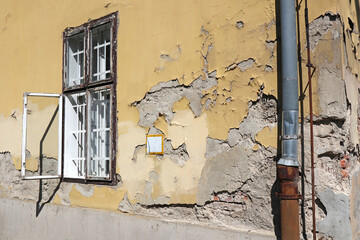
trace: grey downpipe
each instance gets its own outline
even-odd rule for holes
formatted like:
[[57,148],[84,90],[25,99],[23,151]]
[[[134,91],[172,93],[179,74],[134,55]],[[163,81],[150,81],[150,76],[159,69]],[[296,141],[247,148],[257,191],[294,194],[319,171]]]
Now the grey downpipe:
[[296,25],[295,0],[280,0],[281,33],[281,39],[282,85],[282,137],[281,135],[282,152],[281,157],[277,164],[281,165],[299,167],[298,158],[298,110],[298,77],[297,54]]
[[298,191],[299,165],[298,160],[298,87],[297,50],[296,25],[296,17],[295,0],[280,0],[281,34],[281,45],[282,93],[282,133],[281,140],[282,148],[281,157],[277,164],[277,177],[280,187],[280,191],[278,194],[280,201],[281,234],[281,240],[300,240],[299,215],[299,205],[298,201],[301,197]]

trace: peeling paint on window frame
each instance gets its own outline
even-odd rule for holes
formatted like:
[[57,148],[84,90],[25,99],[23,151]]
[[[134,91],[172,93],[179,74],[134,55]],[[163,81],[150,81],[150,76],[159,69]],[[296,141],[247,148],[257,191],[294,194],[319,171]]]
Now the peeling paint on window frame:
[[[90,20],[82,25],[77,27],[70,27],[65,29],[63,33],[63,52],[62,85],[62,94],[67,94],[81,92],[85,92],[86,95],[89,95],[90,91],[101,88],[110,88],[111,108],[110,116],[111,124],[110,138],[111,150],[109,175],[109,179],[92,179],[87,177],[87,163],[85,163],[85,179],[81,179],[64,177],[64,164],[62,164],[62,176],[61,180],[65,182],[85,183],[103,185],[117,185],[116,170],[116,163],[117,143],[116,139],[117,129],[117,120],[116,116],[117,110],[117,99],[116,95],[117,77],[117,42],[118,18],[118,12],[115,12],[98,19]],[[110,70],[110,78],[93,82],[90,79],[90,67],[91,63],[90,58],[90,39],[91,29],[102,25],[110,22],[111,49]],[[70,37],[81,32],[84,32],[84,52],[85,56],[84,67],[84,83],[70,87],[65,86],[66,77],[67,40]],[[64,119],[66,118],[63,111],[62,137],[63,141],[62,148],[62,159],[64,159]],[[87,136],[89,127],[87,123],[86,128],[85,139]],[[87,159],[87,150],[85,152],[85,162]],[[88,115],[87,106],[85,112],[87,118]],[[85,149],[87,149],[87,140],[85,141]]]

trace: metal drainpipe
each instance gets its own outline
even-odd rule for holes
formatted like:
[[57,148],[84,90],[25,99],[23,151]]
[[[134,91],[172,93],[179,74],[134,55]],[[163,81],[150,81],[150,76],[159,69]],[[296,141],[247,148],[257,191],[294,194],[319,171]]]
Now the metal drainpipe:
[[296,33],[296,17],[295,0],[280,0],[281,36],[281,51],[282,73],[282,134],[281,138],[282,150],[282,155],[277,164],[277,177],[280,183],[280,192],[278,195],[280,199],[281,227],[281,240],[293,240],[300,239],[299,222],[299,205],[298,201],[299,197],[298,186],[299,171],[298,156],[298,92],[297,46]]

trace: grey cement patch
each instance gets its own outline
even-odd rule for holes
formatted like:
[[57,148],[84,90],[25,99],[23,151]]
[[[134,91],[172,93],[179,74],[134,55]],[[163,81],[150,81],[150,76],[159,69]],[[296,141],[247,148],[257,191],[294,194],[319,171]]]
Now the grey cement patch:
[[[170,198],[166,196],[162,195],[154,199],[151,195],[153,192],[154,186],[159,180],[159,176],[157,172],[156,171],[153,171],[149,172],[149,180],[145,182],[145,187],[143,193],[138,193],[136,194],[136,198],[139,204],[142,205],[164,205],[169,204]],[[136,210],[136,205],[134,209],[130,203],[130,205],[126,202],[126,198],[124,196],[124,198],[120,204],[119,207],[123,207],[129,211],[133,211]]]
[[[145,182],[144,194],[137,194],[138,204],[132,205],[125,196],[119,206],[119,211],[128,212],[134,214],[176,220],[185,220],[191,222],[211,223],[216,226],[230,226],[236,228],[243,226],[252,228],[273,229],[273,218],[271,196],[272,187],[275,180],[275,164],[273,160],[276,154],[276,150],[270,147],[265,149],[262,145],[258,150],[251,150],[256,145],[255,134],[265,126],[274,127],[277,120],[277,104],[275,99],[270,96],[262,95],[257,101],[249,103],[249,114],[239,126],[229,131],[228,139],[224,141],[207,137],[207,148],[206,155],[207,161],[203,170],[198,187],[197,200],[196,204],[181,205],[169,204],[167,196],[161,196],[157,199],[153,200],[150,195],[157,180],[156,174],[150,171],[149,180]],[[185,143],[174,149],[169,139],[165,139],[165,155],[179,164],[186,164],[187,155]],[[202,82],[193,82],[196,89],[209,88]],[[157,128],[151,127],[153,132]],[[184,161],[178,161],[185,157]],[[156,156],[161,159],[161,156]]]
[[[27,200],[37,201],[41,203],[52,201],[55,193],[60,199],[61,204],[70,205],[70,201],[69,194],[73,186],[84,196],[91,196],[93,193],[93,189],[94,185],[90,185],[78,184],[62,182],[61,185],[59,179],[30,180],[22,180],[19,170],[16,170],[12,160],[12,157],[10,153],[0,153],[0,187],[0,197],[16,198],[20,199]],[[27,171],[26,174],[28,176],[38,175],[38,173],[36,172]],[[53,162],[56,161],[52,159]]]
[[251,176],[251,174],[248,163],[248,160],[246,156],[245,150],[239,146],[233,148],[218,154],[215,157],[208,159],[203,169],[201,177],[199,184],[199,188],[197,196],[197,204],[204,205],[208,201],[213,200],[209,197],[214,193],[226,190],[226,191],[230,192],[234,191],[244,184]]
[[237,130],[239,129],[230,129],[228,134],[228,138],[227,140],[230,147],[234,147],[235,145],[239,143],[242,137],[239,131]]
[[[12,198],[17,198],[29,200],[39,200],[40,197],[43,202],[49,200],[52,193],[56,188],[60,180],[56,179],[43,180],[41,184],[38,180],[27,180],[25,181],[21,179],[20,171],[16,169],[13,163],[10,153],[6,153],[4,154],[0,154],[0,186],[4,186],[0,190],[0,197],[4,196]],[[26,175],[29,176],[38,175],[37,172],[26,171]],[[39,195],[39,189],[41,189],[41,195]]]
[[162,131],[157,128],[153,126],[151,127],[150,128],[147,134],[150,135],[164,134]]
[[136,146],[133,154],[132,161],[136,162],[137,161],[137,157],[140,152],[141,152],[145,153],[146,149],[145,151],[146,147],[145,144],[140,145]]
[[253,58],[249,58],[249,59],[242,61],[237,64],[237,67],[243,72],[248,69],[252,67],[255,63],[255,60]]
[[71,190],[75,184],[73,183],[65,183],[63,182],[60,186],[59,190],[56,193],[59,198],[60,198],[61,204],[68,205],[70,205],[71,204],[69,195]]
[[173,80],[166,82],[161,82],[150,89],[149,93],[153,93],[162,89],[163,88],[169,88],[176,87],[180,85],[178,80],[176,79],[174,80]]
[[210,105],[212,102],[212,101],[209,97],[205,102],[204,104],[205,110],[209,110],[210,109]]
[[186,144],[184,143],[179,146],[180,147],[174,148],[173,147],[171,143],[171,140],[168,139],[164,140],[164,156],[169,158],[174,162],[180,165],[182,167],[189,158],[189,155],[186,148]]
[[264,69],[265,72],[272,72],[273,71],[273,67],[269,65],[266,65]]
[[346,97],[351,110],[350,115],[350,141],[355,145],[359,144],[359,138],[358,123],[359,119],[358,116],[359,114],[358,109],[359,101],[358,103],[359,93],[359,83],[357,77],[353,75],[351,70],[348,66],[343,72],[346,89]]
[[[314,25],[313,31],[317,32],[318,38],[314,38],[314,40],[319,47],[328,48],[330,47],[333,51],[329,54],[315,51],[313,61],[316,65],[316,71],[318,75],[318,88],[320,115],[315,119],[326,119],[345,120],[346,116],[347,103],[346,96],[345,83],[342,77],[342,68],[341,70],[342,62],[341,58],[342,38],[332,38],[332,32],[336,31],[341,32],[342,30],[342,26],[340,19],[337,15],[330,15],[328,14],[315,20],[310,24]],[[319,41],[323,39],[327,41]]]
[[[273,228],[273,218],[271,206],[271,190],[276,178],[275,175],[275,164],[274,159],[276,155],[276,150],[271,147],[267,149],[262,146],[256,151],[252,150],[256,143],[255,136],[262,128],[266,126],[273,127],[277,119],[277,104],[275,100],[265,95],[257,101],[249,104],[249,111],[248,115],[239,126],[239,128],[230,129],[227,140],[223,141],[217,139],[207,138],[207,147],[206,156],[207,160],[202,172],[198,187],[197,201],[198,207],[206,215],[213,211],[212,207],[221,205],[232,211],[233,217],[241,219],[241,223],[246,225],[260,227],[267,229]],[[230,225],[232,221],[227,217],[225,212],[216,212],[216,219]],[[246,216],[243,220],[240,216]]]
[[360,184],[360,171],[358,170],[353,174],[352,179],[352,183],[350,199],[350,214],[351,220],[352,234],[354,239],[359,239],[360,237],[360,214],[359,210],[360,202],[360,190],[359,192]]
[[352,239],[352,234],[350,222],[349,203],[349,197],[343,194],[335,194],[329,187],[323,192],[318,193],[319,198],[325,207],[327,212],[327,216],[321,221],[317,223],[317,230],[331,237],[335,240],[343,240]]
[[83,196],[90,197],[93,195],[94,191],[94,185],[86,184],[76,184],[75,186],[76,190],[78,190]]
[[239,29],[243,28],[244,27],[244,23],[241,21],[237,21],[236,23],[236,27]]
[[[323,35],[324,35],[331,29],[334,24],[335,21],[339,21],[339,16],[328,13],[322,16],[321,16],[313,21],[309,24],[310,40],[311,38],[310,44],[310,48],[313,52],[321,39]],[[336,31],[337,32],[333,32],[334,38],[335,38],[339,37],[339,33]]]
[[274,56],[275,50],[276,40],[267,40],[265,43],[266,48],[270,53],[270,61],[274,59],[275,55]]
[[248,58],[248,59],[241,61],[237,63],[233,63],[230,65],[226,67],[226,71],[230,71],[235,69],[238,68],[239,68],[241,72],[243,72],[250,68],[252,68],[255,63],[255,60],[252,58]]
[[200,116],[203,108],[201,101],[204,96],[203,91],[217,85],[216,74],[216,70],[214,72],[207,74],[205,79],[200,77],[196,79],[188,86],[180,85],[176,79],[168,82],[162,82],[151,88],[151,89],[142,100],[132,103],[132,105],[138,108],[140,116],[139,125],[143,127],[151,127],[161,114],[169,125],[175,113],[172,110],[174,103],[185,97],[190,101],[190,107],[196,117]]
[[205,155],[207,159],[213,158],[214,157],[220,153],[230,150],[230,145],[225,142],[220,140],[214,139],[208,137],[206,141],[207,141],[206,148],[206,153]]
[[277,104],[275,100],[271,98],[265,98],[259,99],[258,102],[254,102],[250,103],[248,115],[239,126],[239,132],[242,136],[246,136],[251,137],[251,139],[255,141],[255,135],[262,129],[266,126],[275,126],[277,119]]
[[125,194],[122,201],[121,201],[119,205],[118,210],[124,213],[130,213],[135,211],[137,207],[136,203],[135,205],[131,204],[127,196],[127,194]]
[[319,87],[319,95],[320,101],[321,117],[326,118],[345,119],[345,109],[347,109],[346,101],[345,88],[345,84],[341,77],[341,70],[335,70],[338,72],[330,72],[329,68],[325,68],[320,69],[320,73],[318,81]]

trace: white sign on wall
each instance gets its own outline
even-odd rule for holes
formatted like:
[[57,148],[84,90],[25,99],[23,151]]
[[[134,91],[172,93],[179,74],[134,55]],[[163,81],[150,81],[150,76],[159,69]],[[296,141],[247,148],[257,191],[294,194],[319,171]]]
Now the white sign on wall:
[[164,149],[163,142],[164,136],[162,135],[147,135],[146,138],[146,153],[149,154],[162,154],[164,153]]

